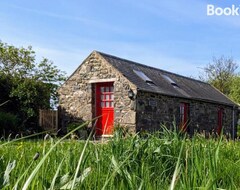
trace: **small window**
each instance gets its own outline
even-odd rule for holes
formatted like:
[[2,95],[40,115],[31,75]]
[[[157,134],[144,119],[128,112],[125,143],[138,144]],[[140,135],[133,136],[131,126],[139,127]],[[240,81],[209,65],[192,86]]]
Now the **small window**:
[[113,101],[114,103],[114,87],[109,85],[108,87],[106,83],[105,85],[107,86],[103,86],[99,88],[98,89],[97,93],[99,94],[99,103],[102,109],[103,108],[113,108],[114,104]]
[[140,78],[144,80],[145,82],[154,84],[152,80],[148,77],[141,71],[133,70],[135,74],[137,74]]
[[175,81],[170,78],[169,76],[162,74],[161,76],[168,82],[175,87],[179,87],[178,86]]

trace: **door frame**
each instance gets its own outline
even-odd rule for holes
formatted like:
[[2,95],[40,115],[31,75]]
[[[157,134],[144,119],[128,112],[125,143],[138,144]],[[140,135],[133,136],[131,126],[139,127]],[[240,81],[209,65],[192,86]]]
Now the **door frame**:
[[180,126],[180,131],[183,132],[188,132],[189,130],[189,126],[188,128],[190,117],[190,104],[185,102],[181,102],[179,107],[180,111],[180,124],[179,128]]
[[218,110],[218,121],[217,134],[220,135],[223,129],[223,124],[224,110],[222,107],[219,107]]
[[[93,119],[97,117],[98,113],[98,97],[96,97],[100,94],[97,93],[97,86],[105,83],[106,84],[112,84],[113,88],[113,96],[114,94],[114,84],[115,80],[111,79],[101,79],[97,80],[90,81],[92,82],[90,83],[94,84],[94,93],[91,94],[95,96],[94,99],[95,103],[94,104],[94,109],[95,113],[93,115],[94,118]],[[103,135],[98,135],[96,136],[107,137],[111,137],[114,135],[112,134],[101,134]],[[113,107],[113,124],[112,128],[114,128],[114,120],[115,110],[114,106]],[[93,124],[95,128],[95,135],[96,133],[96,127],[97,121],[93,123]],[[113,105],[114,105],[114,99],[113,100]]]

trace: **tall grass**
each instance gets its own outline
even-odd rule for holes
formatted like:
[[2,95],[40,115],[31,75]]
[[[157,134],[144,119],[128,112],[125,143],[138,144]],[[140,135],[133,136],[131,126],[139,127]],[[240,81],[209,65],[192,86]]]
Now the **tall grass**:
[[1,142],[0,149],[0,189],[109,189],[238,189],[240,186],[240,143],[223,139],[209,139],[207,140],[200,136],[196,136],[190,139],[186,138],[175,131],[170,131],[166,129],[162,132],[142,136],[136,135],[123,138],[118,130],[115,136],[107,142],[85,141],[79,141],[66,139],[67,135],[61,139],[48,138],[41,140],[31,140],[23,139],[9,143]]

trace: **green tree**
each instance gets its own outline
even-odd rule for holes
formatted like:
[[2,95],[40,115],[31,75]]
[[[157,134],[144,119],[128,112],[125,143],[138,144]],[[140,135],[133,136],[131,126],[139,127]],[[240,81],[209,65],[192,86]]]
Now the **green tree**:
[[[17,114],[21,119],[24,124],[27,121],[31,118],[36,118],[39,109],[48,108],[53,108],[57,101],[57,95],[56,90],[60,84],[65,80],[65,73],[57,68],[52,62],[45,58],[38,63],[36,63],[35,57],[35,53],[30,46],[26,48],[21,47],[19,48],[7,44],[0,41],[0,88],[1,92],[0,99],[0,103],[10,100],[7,104],[0,108],[4,111],[11,112]],[[54,104],[50,104],[50,99],[53,100]]]
[[233,79],[236,75],[235,72],[238,67],[238,65],[234,60],[232,57],[226,57],[222,56],[218,58],[214,57],[213,58],[212,62],[207,65],[207,66],[203,68],[204,72],[204,74],[199,78],[201,79],[208,82],[215,87],[225,94],[228,95],[229,95],[231,90],[230,87]]
[[234,76],[231,83],[230,88],[230,95],[229,93],[230,98],[236,102],[236,103],[240,104],[240,75],[236,75],[238,76]]

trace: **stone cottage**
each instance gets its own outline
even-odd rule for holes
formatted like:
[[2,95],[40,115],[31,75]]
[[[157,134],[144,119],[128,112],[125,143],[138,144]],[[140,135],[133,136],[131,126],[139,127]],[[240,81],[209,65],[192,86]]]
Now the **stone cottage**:
[[235,137],[237,129],[238,106],[223,94],[209,84],[190,78],[159,69],[151,67],[131,61],[96,51],[93,51],[59,89],[59,95],[61,115],[61,128],[64,129],[68,123],[95,120],[87,127],[94,127],[96,136],[111,136],[116,126],[126,127],[132,133],[143,131],[155,131],[161,129],[162,125],[171,128],[174,122],[178,129],[186,132],[192,135],[197,132],[220,133],[222,129],[224,133]]

